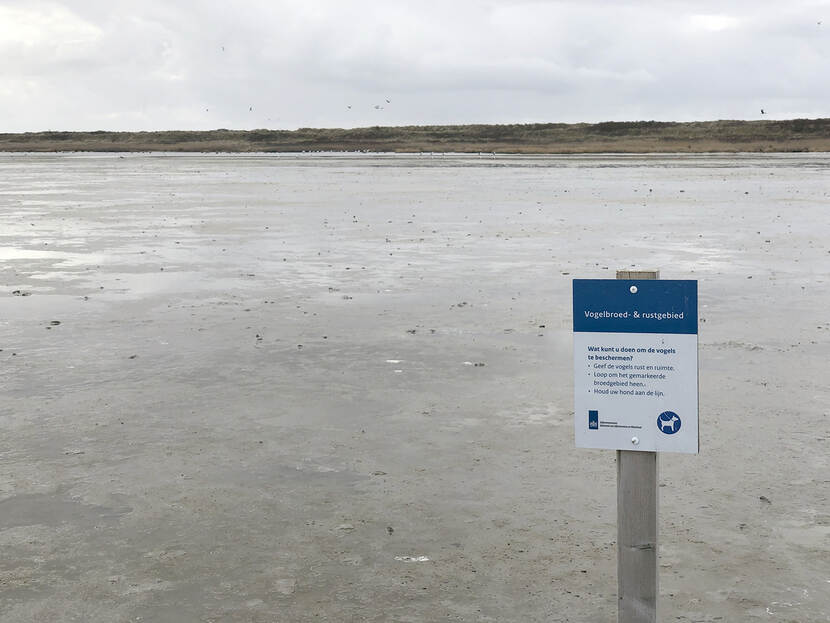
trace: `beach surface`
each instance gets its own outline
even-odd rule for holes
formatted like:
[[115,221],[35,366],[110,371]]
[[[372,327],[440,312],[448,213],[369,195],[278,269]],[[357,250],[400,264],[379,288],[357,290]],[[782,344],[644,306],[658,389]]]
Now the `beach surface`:
[[700,455],[660,455],[660,621],[830,621],[830,389],[830,154],[604,156],[55,154],[0,154],[0,623],[371,621],[611,622],[616,620],[616,453],[574,448],[571,279],[613,278],[616,269],[660,269],[662,278],[699,280]]

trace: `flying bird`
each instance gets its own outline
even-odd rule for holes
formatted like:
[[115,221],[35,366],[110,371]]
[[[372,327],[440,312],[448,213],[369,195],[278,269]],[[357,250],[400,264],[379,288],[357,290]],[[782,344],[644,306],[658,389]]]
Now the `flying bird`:
[[389,99],[384,100],[387,102],[385,103],[391,103],[391,100]]
[[763,115],[766,114],[763,108],[762,110],[761,108],[760,113],[761,114]]

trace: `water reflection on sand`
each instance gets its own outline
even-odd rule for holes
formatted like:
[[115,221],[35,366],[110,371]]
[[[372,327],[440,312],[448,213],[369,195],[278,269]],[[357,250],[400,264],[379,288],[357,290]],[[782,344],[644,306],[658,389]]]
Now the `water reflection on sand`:
[[826,579],[828,441],[826,363],[830,355],[829,154],[505,156],[436,154],[0,154],[0,420],[7,442],[0,453],[0,508],[21,508],[2,529],[0,621],[50,620],[67,611],[80,620],[440,620],[612,620],[615,612],[614,455],[572,448],[571,278],[613,276],[616,268],[660,269],[664,277],[700,280],[701,455],[661,457],[661,583],[664,619],[747,620],[773,610],[800,621],[828,620],[830,593],[814,588]]

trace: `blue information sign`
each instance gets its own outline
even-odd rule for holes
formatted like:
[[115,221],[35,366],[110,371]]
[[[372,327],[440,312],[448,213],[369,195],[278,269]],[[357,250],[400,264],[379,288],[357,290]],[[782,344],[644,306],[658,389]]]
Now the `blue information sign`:
[[573,309],[575,389],[575,438],[577,447],[697,453],[698,449],[697,337],[698,325],[698,290],[696,280],[616,280],[578,279],[573,281]]

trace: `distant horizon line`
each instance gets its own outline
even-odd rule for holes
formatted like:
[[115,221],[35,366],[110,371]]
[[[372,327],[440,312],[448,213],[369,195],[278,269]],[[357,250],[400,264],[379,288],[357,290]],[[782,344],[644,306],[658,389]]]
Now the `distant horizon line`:
[[107,129],[101,128],[93,130],[65,129],[55,129],[12,131],[0,131],[0,135],[13,135],[55,133],[73,133],[77,134],[96,133],[149,133],[172,132],[212,132],[219,131],[242,132],[266,131],[281,132],[293,132],[313,130],[358,130],[374,128],[399,128],[470,127],[537,126],[582,126],[642,124],[686,125],[720,123],[767,123],[805,121],[821,121],[830,120],[830,117],[791,117],[793,118],[712,119],[689,121],[646,119],[634,119],[622,121],[609,120],[592,122],[588,121],[569,122],[549,121],[525,122],[507,122],[471,123],[459,122],[446,123],[398,124],[343,126],[300,126],[292,129],[269,127],[244,128],[218,127],[202,129],[191,129],[173,128],[145,130],[133,129]]
[[681,122],[661,121],[612,121],[593,123],[476,124],[401,126],[369,126],[354,128],[301,128],[293,130],[277,130],[265,128],[238,130],[223,128],[209,130],[81,131],[50,130],[34,132],[0,134],[0,151],[100,151],[265,152],[366,152],[551,153],[768,152],[777,151],[796,152],[811,151],[830,152],[830,118],[802,119],[787,120],[765,119]]

